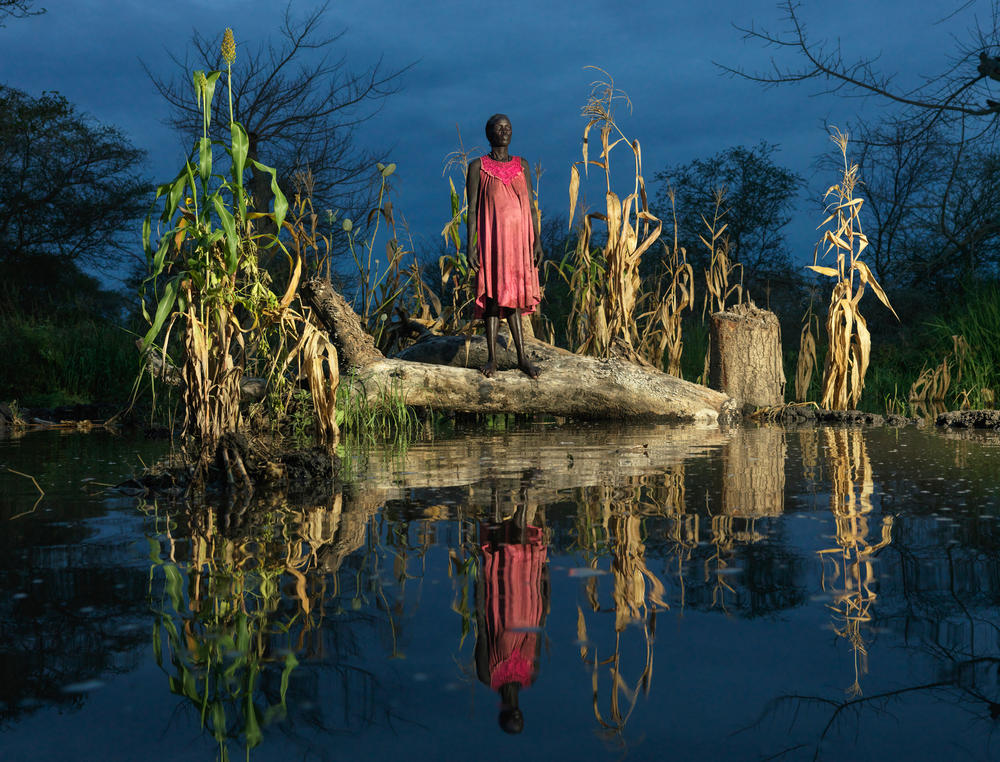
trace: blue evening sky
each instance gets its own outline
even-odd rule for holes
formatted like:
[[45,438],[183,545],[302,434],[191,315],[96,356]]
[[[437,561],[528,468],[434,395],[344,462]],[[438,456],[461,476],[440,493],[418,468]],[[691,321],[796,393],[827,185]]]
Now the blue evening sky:
[[[876,117],[887,105],[872,100],[819,95],[820,83],[766,89],[754,83],[725,76],[712,61],[753,69],[766,68],[773,51],[744,40],[733,24],[784,29],[783,15],[773,0],[719,0],[698,3],[673,0],[640,0],[624,3],[590,0],[511,0],[489,4],[469,1],[333,0],[325,19],[330,32],[348,28],[339,46],[350,67],[365,68],[382,56],[388,68],[415,63],[403,80],[403,87],[363,129],[363,144],[385,148],[397,166],[394,207],[406,215],[418,247],[436,251],[439,231],[447,219],[447,179],[441,177],[445,156],[457,147],[456,124],[468,146],[486,146],[481,130],[487,117],[498,110],[510,115],[514,128],[512,152],[542,163],[541,198],[543,213],[567,213],[569,165],[579,158],[583,119],[579,114],[595,75],[582,67],[593,64],[609,71],[635,104],[632,116],[621,113],[623,131],[642,142],[646,180],[665,165],[708,156],[730,146],[768,141],[781,146],[777,160],[809,181],[788,232],[796,258],[811,260],[822,191],[836,179],[814,172],[815,157],[833,149],[822,124],[848,125],[862,109]],[[34,94],[55,89],[98,120],[117,125],[149,153],[147,171],[157,183],[174,177],[186,147],[161,121],[168,112],[141,68],[140,58],[154,71],[169,71],[168,49],[182,58],[194,27],[208,37],[232,26],[238,45],[253,45],[278,28],[286,3],[263,0],[175,0],[159,3],[146,0],[42,0],[46,15],[10,21],[0,31],[0,82]],[[897,73],[899,85],[916,84],[919,76],[941,71],[978,16],[988,23],[990,6],[983,0],[841,0],[835,4],[802,0],[801,16],[814,38],[840,39],[846,59],[879,54],[882,70]],[[312,3],[294,0],[292,13],[303,14]]]

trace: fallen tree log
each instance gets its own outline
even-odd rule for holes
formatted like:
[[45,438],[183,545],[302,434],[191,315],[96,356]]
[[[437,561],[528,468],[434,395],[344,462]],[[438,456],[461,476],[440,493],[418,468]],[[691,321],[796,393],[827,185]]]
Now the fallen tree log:
[[[544,414],[580,419],[657,418],[713,423],[735,415],[735,403],[723,393],[618,359],[604,360],[576,355],[536,340],[526,340],[526,351],[540,371],[539,379],[531,379],[517,370],[502,370],[492,379],[485,378],[477,368],[485,363],[485,341],[482,337],[440,336],[416,343],[398,358],[385,358],[375,347],[350,305],[323,279],[313,279],[302,285],[302,294],[327,331],[338,352],[342,383],[351,382],[353,394],[362,394],[371,404],[386,394],[398,395],[407,405],[441,410],[495,413]],[[512,359],[505,350],[497,358],[501,368]]]

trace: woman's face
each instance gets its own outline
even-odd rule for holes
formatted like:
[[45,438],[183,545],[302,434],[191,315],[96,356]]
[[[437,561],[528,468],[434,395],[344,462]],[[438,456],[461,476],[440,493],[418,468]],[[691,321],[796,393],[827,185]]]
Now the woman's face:
[[512,127],[510,121],[505,118],[501,118],[491,125],[487,135],[490,145],[494,147],[505,146],[509,146],[512,134]]

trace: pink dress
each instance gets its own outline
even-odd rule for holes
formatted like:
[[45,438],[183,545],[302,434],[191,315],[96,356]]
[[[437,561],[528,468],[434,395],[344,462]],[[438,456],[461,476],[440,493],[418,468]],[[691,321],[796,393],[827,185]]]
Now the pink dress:
[[[496,536],[481,543],[482,563],[482,598],[479,602],[481,621],[477,641],[477,664],[480,680],[496,690],[508,683],[519,683],[523,688],[531,685],[538,671],[538,658],[541,642],[541,629],[546,613],[546,586],[543,580],[546,552],[540,527],[527,526],[525,543],[495,544]],[[512,522],[505,522],[502,532],[509,534],[513,531]]]
[[517,308],[526,313],[532,313],[540,300],[538,275],[532,258],[535,235],[531,212],[530,193],[520,157],[512,156],[508,162],[497,162],[485,154],[481,160],[477,223],[477,238],[480,264],[476,289],[475,318],[483,317],[486,297],[494,299],[500,307]]

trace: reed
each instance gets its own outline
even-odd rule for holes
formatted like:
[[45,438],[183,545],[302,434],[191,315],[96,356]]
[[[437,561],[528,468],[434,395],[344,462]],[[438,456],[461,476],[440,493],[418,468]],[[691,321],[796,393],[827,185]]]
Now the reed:
[[820,406],[826,409],[847,409],[848,405],[856,408],[861,396],[870,359],[871,339],[866,320],[858,307],[866,286],[870,285],[877,298],[896,316],[886,295],[861,256],[868,243],[860,223],[860,211],[864,201],[854,195],[859,178],[858,165],[850,163],[847,157],[848,135],[834,127],[831,138],[837,146],[843,161],[841,180],[826,191],[823,199],[833,199],[827,209],[829,215],[819,227],[829,225],[820,244],[825,244],[824,257],[832,255],[836,266],[809,265],[810,270],[836,279],[830,296],[826,327],[828,342],[825,360]]

